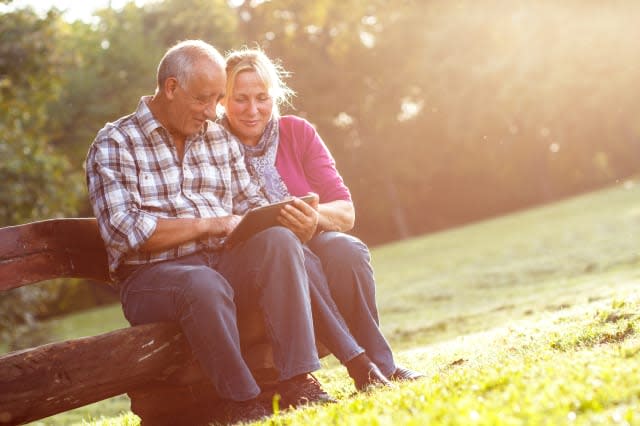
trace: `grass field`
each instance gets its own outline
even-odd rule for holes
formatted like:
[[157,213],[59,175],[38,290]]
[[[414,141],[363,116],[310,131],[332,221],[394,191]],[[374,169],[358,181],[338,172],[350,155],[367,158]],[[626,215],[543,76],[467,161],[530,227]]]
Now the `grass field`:
[[[382,327],[403,364],[425,372],[428,378],[390,390],[355,396],[345,369],[329,358],[317,376],[340,402],[328,407],[311,408],[280,414],[261,424],[420,425],[426,424],[489,425],[559,425],[640,424],[640,181],[628,181],[616,187],[488,221],[379,247],[373,250]],[[127,412],[127,398],[119,397],[43,420],[34,424],[138,425],[138,419]],[[125,324],[118,306],[81,314],[51,323],[51,332],[57,339],[109,330]]]

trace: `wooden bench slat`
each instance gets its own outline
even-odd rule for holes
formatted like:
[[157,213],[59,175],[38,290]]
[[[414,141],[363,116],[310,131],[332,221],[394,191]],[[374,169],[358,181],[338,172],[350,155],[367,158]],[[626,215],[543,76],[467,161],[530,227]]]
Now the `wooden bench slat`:
[[185,359],[191,356],[190,349],[176,325],[168,323],[157,323],[122,329],[100,335],[50,344],[31,349],[10,353],[0,358],[0,424],[21,424],[128,392],[151,381],[161,378],[163,371],[167,374],[180,368]]
[[49,279],[64,277],[91,279],[104,282],[109,282],[106,253],[97,226],[95,218],[66,218],[48,220],[8,227],[0,229],[0,290],[6,290]]
[[66,249],[70,247],[85,248],[97,248],[102,247],[102,241],[98,231],[96,218],[62,218],[60,219],[52,219],[11,226],[0,228],[0,259],[9,258],[25,254],[47,250],[55,250]]
[[39,252],[8,260],[0,261],[0,272],[3,276],[0,290],[7,290],[19,287],[27,284],[70,275],[68,269],[68,265],[65,265],[65,254],[52,252]]

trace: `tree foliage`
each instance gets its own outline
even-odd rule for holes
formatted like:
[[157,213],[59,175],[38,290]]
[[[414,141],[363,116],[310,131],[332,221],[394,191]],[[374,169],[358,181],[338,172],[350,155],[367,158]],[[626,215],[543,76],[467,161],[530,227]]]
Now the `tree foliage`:
[[634,22],[640,15],[638,4],[626,0],[607,4],[580,1],[519,3],[496,0],[478,4],[472,1],[446,2],[388,1],[326,1],[307,6],[294,1],[271,1],[258,6],[247,23],[252,35],[295,74],[291,81],[300,95],[295,105],[316,124],[331,147],[354,194],[359,213],[358,230],[368,241],[382,241],[441,228],[552,200],[612,182],[638,171],[640,134],[635,116],[640,108],[634,61],[639,49],[636,40],[640,32]]
[[68,162],[65,155],[55,150],[49,143],[57,124],[49,119],[48,111],[58,98],[60,89],[59,70],[55,53],[56,26],[59,16],[52,12],[42,19],[26,9],[3,15],[0,21],[0,115],[2,119],[0,123],[0,179],[3,183],[0,189],[0,225],[5,226],[19,223],[29,220],[48,218],[73,214],[82,190],[79,170]]
[[155,77],[157,64],[167,48],[181,40],[199,38],[207,40],[222,48],[227,48],[233,45],[234,20],[222,1],[187,0],[167,0],[140,8],[130,2],[120,10],[104,9],[96,11],[97,24],[92,25],[79,21],[67,28],[62,49],[65,55],[66,67],[63,84],[64,89],[59,104],[62,108],[54,108],[51,112],[64,130],[57,135],[55,142],[57,146],[64,146],[75,164],[82,164],[88,147],[98,130],[106,123],[133,111],[141,96],[154,93],[156,83]]
[[102,125],[134,110],[140,96],[154,92],[156,66],[165,49],[180,39],[201,38],[223,50],[258,44],[292,73],[289,83],[298,94],[291,111],[312,121],[331,150],[355,200],[358,213],[356,234],[373,244],[452,226],[559,198],[625,179],[640,170],[640,91],[636,60],[640,53],[640,4],[631,0],[604,2],[582,0],[523,2],[503,0],[441,2],[409,0],[284,0],[229,2],[222,0],[166,0],[97,11],[92,22],[67,22],[54,10],[42,18],[26,9],[0,15],[0,175],[0,219],[4,225],[80,212],[90,214],[82,187],[82,166],[87,148]]
[[166,48],[182,38],[203,38],[223,50],[244,45],[259,45],[293,73],[288,83],[298,92],[293,111],[312,120],[330,147],[354,196],[359,213],[356,232],[370,242],[377,243],[458,224],[558,198],[615,181],[638,170],[639,129],[633,118],[640,106],[632,58],[637,56],[640,32],[632,19],[640,16],[640,6],[629,0],[619,0],[606,5],[589,1],[515,3],[502,0],[490,0],[481,6],[471,0],[455,2],[421,2],[413,0],[321,0],[306,3],[294,0],[246,1],[234,8],[222,0],[169,0],[97,11],[96,22],[59,25],[57,57],[64,64],[59,83],[60,100],[47,106],[47,114],[57,127],[53,143],[78,167],[97,130],[106,122],[133,111],[140,96],[154,91],[155,66]]
[[[60,91],[60,70],[55,51],[59,15],[52,11],[42,19],[30,10],[20,10],[0,16],[0,118],[0,182],[0,226],[14,225],[28,221],[75,214],[78,201],[82,195],[82,175],[77,167],[71,165],[66,156],[49,143],[57,126],[55,122],[50,120],[49,108],[57,102]],[[11,342],[16,335],[15,324],[22,323],[33,326],[29,330],[34,331],[34,318],[47,304],[56,299],[61,287],[59,282],[45,289],[40,287],[22,288],[0,295],[0,334],[5,342]]]

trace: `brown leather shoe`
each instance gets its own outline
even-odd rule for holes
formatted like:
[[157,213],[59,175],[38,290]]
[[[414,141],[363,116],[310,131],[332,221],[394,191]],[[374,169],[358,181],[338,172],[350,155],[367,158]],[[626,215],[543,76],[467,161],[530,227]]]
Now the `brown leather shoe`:
[[377,365],[370,360],[367,355],[364,353],[347,362],[346,365],[349,374],[354,381],[355,386],[358,391],[368,391],[376,387],[395,387],[384,375],[379,369]]
[[393,381],[412,381],[420,379],[425,377],[425,375],[421,373],[401,367],[397,367],[395,371],[388,378]]
[[317,404],[336,403],[337,401],[327,393],[323,389],[320,383],[311,373],[296,376],[288,380],[279,383],[276,388],[276,392],[281,395],[280,404],[281,408],[297,407],[312,404]]

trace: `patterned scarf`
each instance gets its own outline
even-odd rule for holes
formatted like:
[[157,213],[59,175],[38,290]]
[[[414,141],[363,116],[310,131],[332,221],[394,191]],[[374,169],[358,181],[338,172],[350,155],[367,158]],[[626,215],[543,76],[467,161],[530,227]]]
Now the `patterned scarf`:
[[[244,153],[245,162],[248,170],[254,180],[256,181],[271,203],[281,201],[290,197],[288,190],[277,170],[275,165],[279,139],[279,122],[277,118],[271,118],[267,124],[258,144],[254,146],[245,145],[239,142],[239,144]],[[226,115],[221,118],[220,123],[232,134]]]

